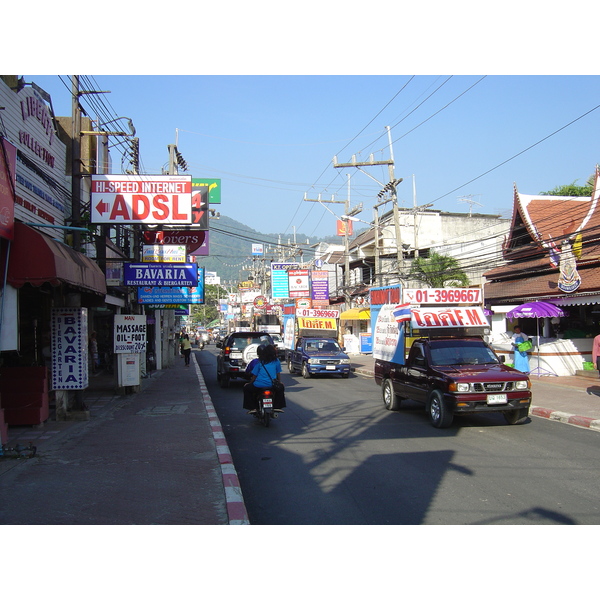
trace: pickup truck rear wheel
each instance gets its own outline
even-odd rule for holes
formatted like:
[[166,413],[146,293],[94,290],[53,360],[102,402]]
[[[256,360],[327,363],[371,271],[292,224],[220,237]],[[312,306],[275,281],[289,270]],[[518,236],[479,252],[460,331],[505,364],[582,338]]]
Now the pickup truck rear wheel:
[[433,390],[430,394],[427,405],[427,408],[432,425],[437,428],[446,428],[451,425],[453,418],[453,414],[447,407],[444,401],[442,393],[438,390]]
[[394,411],[398,410],[401,402],[401,398],[394,393],[392,384],[390,380],[386,379],[382,386],[382,396],[384,404],[387,410]]
[[511,425],[520,424],[524,423],[528,416],[529,412],[529,408],[522,408],[509,411],[503,412],[504,417],[507,423]]
[[311,378],[311,374],[308,369],[307,364],[305,361],[302,366],[302,375],[304,379],[309,379]]
[[287,365],[288,370],[290,374],[294,374],[295,372],[295,370],[292,364],[291,358],[288,358]]

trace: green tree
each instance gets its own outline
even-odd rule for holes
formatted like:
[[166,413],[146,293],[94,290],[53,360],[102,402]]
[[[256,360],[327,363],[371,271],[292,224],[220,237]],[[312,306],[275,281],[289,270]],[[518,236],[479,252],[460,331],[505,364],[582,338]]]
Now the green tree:
[[540,195],[567,196],[579,197],[584,196],[591,196],[593,192],[593,188],[595,180],[595,173],[588,180],[586,186],[580,186],[576,185],[578,180],[576,180],[570,184],[558,186],[551,190],[544,192],[540,192]]
[[416,258],[411,267],[409,277],[417,280],[433,288],[452,287],[465,287],[469,285],[469,280],[466,274],[460,267],[458,262],[455,258],[432,252],[429,258]]
[[205,285],[205,303],[202,305],[191,305],[190,317],[191,322],[195,325],[205,325],[219,317],[219,313],[218,300],[226,297],[226,292],[220,286],[214,285]]

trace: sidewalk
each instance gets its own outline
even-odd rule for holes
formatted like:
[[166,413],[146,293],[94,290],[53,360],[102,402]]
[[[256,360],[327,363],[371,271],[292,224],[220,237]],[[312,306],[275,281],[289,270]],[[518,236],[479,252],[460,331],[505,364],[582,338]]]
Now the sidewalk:
[[[529,415],[545,418],[600,431],[600,380],[597,372],[593,370],[595,377],[575,376],[561,377],[545,376],[539,377],[531,376],[533,399]],[[374,358],[370,355],[352,355],[351,360],[357,374],[373,377]]]
[[119,396],[114,389],[115,377],[103,375],[93,376],[83,399],[90,412],[88,421],[52,421],[33,427],[9,427],[7,447],[27,447],[30,443],[38,449],[34,458],[0,458],[0,524],[197,524],[204,525],[249,524],[237,477],[223,433],[199,367],[192,353],[191,367],[185,367],[183,358],[176,357],[172,368],[153,372],[150,377],[142,380],[141,392]]

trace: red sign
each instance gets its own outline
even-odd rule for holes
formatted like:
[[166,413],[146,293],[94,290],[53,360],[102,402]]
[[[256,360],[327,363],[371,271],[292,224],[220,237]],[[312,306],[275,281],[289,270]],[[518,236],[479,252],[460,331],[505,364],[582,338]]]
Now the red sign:
[[173,176],[169,175],[157,176],[92,175],[90,214],[92,223],[168,224],[173,225],[192,224],[191,176]]
[[14,237],[14,192],[16,181],[16,157],[17,151],[16,146],[2,138],[0,148],[0,236],[11,241]]
[[208,234],[208,231],[190,230],[175,230],[171,231],[143,231],[143,237],[144,243],[154,245],[174,244],[177,245],[186,245],[189,254],[191,254],[203,245]]

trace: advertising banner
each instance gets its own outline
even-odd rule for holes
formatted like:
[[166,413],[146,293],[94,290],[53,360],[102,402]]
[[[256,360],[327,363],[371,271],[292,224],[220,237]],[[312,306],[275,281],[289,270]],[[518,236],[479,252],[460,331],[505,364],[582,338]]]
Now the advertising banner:
[[318,330],[337,331],[337,320],[332,318],[317,318],[297,317],[298,327],[301,329],[309,329]]
[[289,269],[288,274],[289,298],[310,297],[310,270]]
[[311,281],[312,285],[311,294],[311,298],[315,301],[319,303],[326,301],[328,304],[329,298],[329,272],[321,270],[313,270],[311,273]]
[[403,302],[413,304],[427,304],[429,305],[442,304],[446,305],[451,304],[481,304],[483,300],[481,288],[417,288],[410,289],[404,288],[402,292]]
[[192,223],[192,191],[191,176],[171,175],[154,176],[126,175],[110,174],[112,175],[91,175],[91,192],[90,215],[92,223],[129,224],[160,224],[182,225]]
[[414,305],[411,309],[411,326],[417,329],[428,328],[469,327],[489,327],[489,324],[480,306],[466,307],[448,307],[444,308],[428,307],[415,307]]
[[124,285],[129,286],[146,286],[150,287],[159,286],[176,286],[197,287],[198,283],[198,267],[196,263],[175,263],[171,264],[165,263],[130,263],[124,265]]
[[383,304],[377,312],[377,318],[374,329],[372,333],[372,358],[394,362],[398,364],[404,364],[404,329],[395,319],[393,312],[396,306],[395,304]]
[[138,287],[138,303],[143,304],[177,305],[198,304],[204,304],[204,288],[203,287]]
[[147,326],[146,319],[146,315],[126,315],[118,314],[114,316],[114,354],[134,354],[143,352],[146,347],[146,330]]
[[[152,231],[143,231],[143,241],[147,244],[162,244],[185,245],[189,254],[200,255],[208,255],[208,231],[192,230],[156,230]],[[199,251],[206,248],[205,252]]]
[[297,263],[271,263],[271,274],[272,298],[289,298],[288,270],[292,269],[297,269],[300,265]]
[[0,139],[0,237],[10,240],[14,238],[14,191],[16,188],[16,158],[17,150],[16,146],[4,139]]
[[87,388],[89,384],[88,347],[88,324],[87,308],[53,308],[51,312],[51,333],[52,367],[51,372],[52,390],[75,390]]
[[340,315],[340,311],[337,309],[326,309],[300,308],[296,307],[296,316],[300,317],[313,318],[330,318],[337,319]]
[[148,262],[171,263],[185,263],[187,258],[187,253],[186,246],[182,245],[144,245],[142,248],[142,262]]

